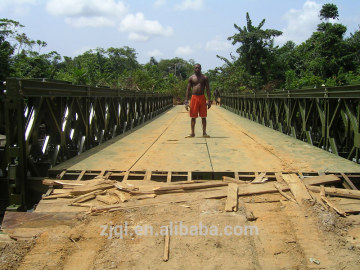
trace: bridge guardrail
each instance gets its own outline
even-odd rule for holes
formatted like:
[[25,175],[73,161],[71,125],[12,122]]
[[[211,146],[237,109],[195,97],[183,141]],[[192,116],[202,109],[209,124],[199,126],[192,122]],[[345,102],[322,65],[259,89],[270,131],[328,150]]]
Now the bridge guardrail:
[[222,106],[227,109],[242,116],[301,140],[345,158],[360,163],[360,131],[359,127],[360,115],[360,85],[352,86],[311,88],[313,89],[287,90],[268,92],[244,93],[226,93],[222,94]]
[[56,82],[10,78],[6,83],[6,90],[4,106],[5,132],[6,137],[5,156],[6,169],[4,177],[8,180],[9,188],[10,205],[17,210],[21,206],[25,207],[29,204],[27,196],[27,179],[46,176],[48,169],[56,165],[123,133],[148,120],[172,106],[172,96],[161,93],[152,93],[122,89],[113,89],[102,87],[94,87]]

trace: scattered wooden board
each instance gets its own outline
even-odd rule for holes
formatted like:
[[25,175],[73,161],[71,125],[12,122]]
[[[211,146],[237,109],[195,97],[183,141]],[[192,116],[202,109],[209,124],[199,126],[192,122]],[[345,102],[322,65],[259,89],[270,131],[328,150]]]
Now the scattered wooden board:
[[307,185],[320,185],[331,184],[340,183],[341,181],[341,179],[337,176],[333,174],[329,174],[331,175],[324,175],[309,177],[305,177],[302,181]]
[[166,233],[164,243],[164,248],[163,261],[165,261],[165,262],[169,260],[170,241],[170,237],[169,226],[167,226],[166,229]]
[[335,210],[338,214],[342,216],[346,216],[346,213],[341,207],[337,206],[331,202],[331,201],[326,198],[324,187],[322,184],[320,187],[320,196],[321,198],[331,209]]
[[289,185],[290,189],[296,200],[298,204],[303,204],[303,202],[308,200],[312,200],[312,198],[303,182],[301,180],[296,174],[283,174],[282,176],[285,182]]
[[[354,190],[344,189],[329,187],[324,187],[324,190],[327,196],[328,195],[342,197],[352,198],[356,199],[360,199],[360,191],[358,190]],[[308,186],[309,190],[310,190],[314,192],[320,193],[320,187],[316,186]]]
[[228,212],[235,212],[237,211],[238,199],[238,185],[234,183],[229,183],[228,186],[228,191],[227,198],[225,206],[225,211]]
[[255,184],[262,183],[264,178],[266,174],[266,172],[263,172],[261,173],[255,177],[255,179],[250,183]]

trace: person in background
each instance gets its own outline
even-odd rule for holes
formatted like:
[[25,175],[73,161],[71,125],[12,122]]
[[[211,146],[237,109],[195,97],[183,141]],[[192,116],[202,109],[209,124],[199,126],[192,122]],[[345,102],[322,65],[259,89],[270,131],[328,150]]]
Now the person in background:
[[214,93],[214,97],[215,99],[216,105],[220,105],[220,96],[221,98],[220,93],[218,90],[219,89],[215,89]]

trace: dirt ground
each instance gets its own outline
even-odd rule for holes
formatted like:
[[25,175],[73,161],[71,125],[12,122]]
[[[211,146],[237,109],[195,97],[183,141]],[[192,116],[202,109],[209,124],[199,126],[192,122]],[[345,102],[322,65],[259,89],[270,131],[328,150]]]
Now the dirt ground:
[[[0,243],[0,269],[358,269],[360,262],[360,241],[351,230],[355,228],[359,221],[356,216],[341,218],[317,204],[300,207],[296,203],[280,200],[282,195],[276,194],[242,197],[246,208],[252,210],[257,220],[247,221],[243,206],[236,212],[224,212],[225,199],[211,199],[158,205],[91,215],[80,214],[75,223],[69,227],[63,225],[50,227],[33,240],[5,242]],[[172,225],[173,230],[170,235],[169,260],[163,262],[164,244],[164,226]],[[114,235],[109,235],[111,227]],[[149,235],[144,235],[146,230]]]

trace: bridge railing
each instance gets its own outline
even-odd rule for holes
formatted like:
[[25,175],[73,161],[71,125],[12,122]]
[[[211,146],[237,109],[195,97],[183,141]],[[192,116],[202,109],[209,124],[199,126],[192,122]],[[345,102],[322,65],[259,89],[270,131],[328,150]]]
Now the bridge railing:
[[313,145],[340,156],[359,163],[360,135],[359,123],[360,119],[360,85],[336,87],[326,87],[307,89],[249,93],[224,93],[222,96],[222,106],[231,111],[249,119],[309,143]]
[[47,176],[47,170],[53,166],[71,158],[112,138],[129,130],[171,107],[173,103],[171,95],[160,93],[152,93],[128,90],[74,85],[62,82],[44,82],[39,80],[11,79],[6,80],[6,88],[4,96],[3,117],[5,121],[5,127],[6,142],[4,159],[6,168],[2,168],[3,178],[7,179],[9,186],[10,204],[16,207],[26,205],[27,181],[32,178]]

